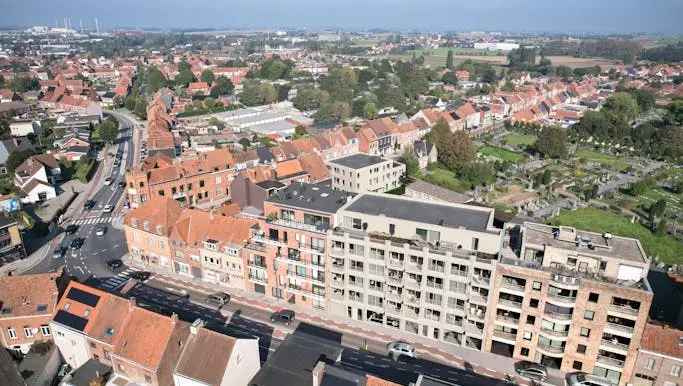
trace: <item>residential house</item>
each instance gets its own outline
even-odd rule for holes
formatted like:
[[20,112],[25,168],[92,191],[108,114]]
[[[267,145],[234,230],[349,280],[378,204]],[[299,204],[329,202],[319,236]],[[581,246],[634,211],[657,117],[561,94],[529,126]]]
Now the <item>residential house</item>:
[[56,197],[56,190],[54,185],[61,177],[61,169],[56,159],[50,153],[31,156],[15,169],[15,175],[14,182],[15,186],[21,190],[23,194],[22,203],[33,203],[50,199]]
[[57,281],[62,272],[56,273],[51,273],[32,274],[0,277],[0,342],[4,348],[24,354],[28,353],[31,345],[37,342],[43,342],[52,341],[52,334],[49,325],[59,297]]
[[683,331],[667,325],[650,322],[644,328],[642,339],[638,348],[638,356],[635,364],[634,375],[630,382],[635,386],[671,386],[680,384],[683,373]]
[[0,266],[19,259],[23,259],[26,255],[26,253],[18,222],[9,217],[4,213],[0,213]]
[[406,170],[405,164],[381,157],[359,153],[353,155],[328,161],[329,172],[331,177],[332,188],[353,193],[372,192],[386,192],[397,188],[401,186]]

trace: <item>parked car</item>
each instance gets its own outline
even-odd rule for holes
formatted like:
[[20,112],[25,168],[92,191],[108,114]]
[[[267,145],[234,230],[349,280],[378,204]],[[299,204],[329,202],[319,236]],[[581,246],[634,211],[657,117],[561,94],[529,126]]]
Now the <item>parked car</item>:
[[150,278],[151,275],[150,272],[144,271],[133,271],[129,276],[134,279],[140,281],[144,281]]
[[95,232],[97,236],[104,236],[107,230],[107,227],[104,225],[98,225]]
[[295,312],[291,310],[285,309],[281,309],[271,314],[270,318],[271,322],[277,323],[281,323],[286,325],[290,325],[295,318]]
[[117,269],[123,266],[123,262],[119,259],[111,259],[113,260],[108,260],[106,263],[109,268],[113,270],[116,269]]
[[113,211],[114,207],[113,205],[108,204],[104,206],[103,211],[103,212],[107,213],[111,213]]
[[218,292],[207,296],[206,301],[207,303],[219,306],[219,307],[229,303],[230,299],[230,295],[226,293],[222,292]]
[[567,386],[614,386],[615,384],[611,382],[607,379],[590,374],[582,372],[574,372],[566,375]]
[[72,235],[76,233],[79,228],[78,225],[73,224],[69,224],[65,229],[65,231],[68,235]]
[[80,249],[83,245],[84,242],[82,238],[77,238],[73,239],[70,245],[70,246],[72,250],[76,250]]
[[521,376],[530,379],[543,382],[548,379],[548,373],[546,367],[543,365],[538,363],[527,361],[519,361],[514,364],[515,371]]
[[93,209],[95,207],[96,203],[94,200],[87,200],[84,204],[84,208],[88,210]]
[[387,344],[388,354],[395,360],[402,356],[406,357],[415,358],[416,356],[415,350],[413,346],[408,343],[400,341],[394,341]]
[[61,246],[60,246],[53,250],[53,258],[55,259],[59,259],[63,257],[64,257],[65,252],[65,248]]
[[112,178],[108,177],[104,180],[104,185],[111,185],[112,181]]

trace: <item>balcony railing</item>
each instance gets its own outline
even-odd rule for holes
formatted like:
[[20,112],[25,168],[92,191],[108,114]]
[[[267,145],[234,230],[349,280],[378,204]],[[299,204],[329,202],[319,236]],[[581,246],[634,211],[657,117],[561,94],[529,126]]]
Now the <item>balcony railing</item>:
[[267,284],[267,278],[254,275],[249,275],[248,277],[250,281],[265,284]]
[[517,325],[518,324],[520,319],[502,315],[497,315],[496,318],[496,320],[500,322],[509,323]]
[[267,267],[266,263],[262,262],[253,261],[249,261],[249,262],[248,266],[252,268],[263,269],[267,269]]
[[303,250],[307,252],[310,252],[318,254],[324,254],[325,252],[325,246],[323,245],[315,245],[310,243],[306,243],[298,242],[297,244],[299,249]]
[[544,313],[551,318],[558,320],[571,320],[573,316],[572,315],[571,313],[561,313],[545,310]]
[[502,286],[503,288],[512,290],[520,292],[524,292],[525,290],[525,286],[512,282],[508,281],[503,281]]
[[553,337],[558,337],[562,338],[568,336],[568,330],[562,331],[555,330],[547,328],[541,328],[541,332],[546,335],[549,335]]
[[571,304],[575,303],[576,299],[576,297],[566,296],[548,292],[548,297],[552,300],[556,300],[565,303],[571,303]]
[[619,368],[623,368],[624,366],[624,361],[622,360],[606,356],[600,355],[597,356],[597,361],[598,363],[610,366]]
[[628,351],[629,345],[627,344],[620,343],[617,341],[605,339],[601,339],[601,346],[618,350],[623,351]]
[[538,346],[541,350],[554,354],[560,354],[564,353],[564,347],[553,346],[551,345],[539,342]]
[[404,281],[404,286],[407,288],[415,289],[419,289],[421,286],[421,282],[418,281],[413,279],[407,278],[405,278]]
[[403,284],[403,278],[402,276],[398,276],[390,275],[391,276],[387,276],[386,279],[387,283],[393,284],[395,285],[399,285],[399,286]]
[[629,315],[636,316],[639,314],[640,310],[632,307],[613,304],[608,305],[608,310],[609,310]]
[[440,290],[443,290],[444,286],[443,283],[439,283],[434,281],[427,280],[426,284],[427,286],[427,287]]
[[635,328],[611,322],[607,322],[606,327],[619,331],[627,333],[633,333]]
[[495,337],[512,341],[516,341],[516,333],[507,332],[499,330],[494,330],[493,335]]
[[434,272],[444,273],[445,271],[445,267],[442,265],[438,265],[432,264],[428,266],[428,269]]
[[522,307],[522,303],[520,302],[515,301],[507,299],[499,299],[498,304],[502,305],[516,308],[521,309]]
[[404,266],[404,260],[392,259],[391,257],[388,261],[388,266],[396,268],[403,268]]
[[272,219],[267,221],[271,224],[293,228],[313,232],[323,233],[327,231],[328,227],[324,225],[320,224],[321,225],[316,225],[308,224],[293,220],[285,219]]

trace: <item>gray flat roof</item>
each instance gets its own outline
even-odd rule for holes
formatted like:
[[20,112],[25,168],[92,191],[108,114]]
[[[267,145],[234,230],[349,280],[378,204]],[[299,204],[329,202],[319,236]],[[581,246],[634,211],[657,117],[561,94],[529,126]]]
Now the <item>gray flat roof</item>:
[[386,161],[386,160],[381,157],[377,156],[372,156],[361,153],[356,154],[333,160],[329,161],[331,163],[354,169],[358,169],[370,166]]
[[292,184],[286,188],[278,191],[269,197],[266,201],[278,204],[325,213],[336,213],[347,201],[347,197],[351,195],[346,192],[335,190],[328,186],[320,184],[310,184],[298,182]]
[[477,231],[486,231],[491,211],[486,210],[443,204],[432,202],[424,202],[390,197],[382,195],[376,195],[364,194],[359,197],[345,209],[348,211],[372,215],[382,215],[393,218],[453,228],[465,227],[467,229]]

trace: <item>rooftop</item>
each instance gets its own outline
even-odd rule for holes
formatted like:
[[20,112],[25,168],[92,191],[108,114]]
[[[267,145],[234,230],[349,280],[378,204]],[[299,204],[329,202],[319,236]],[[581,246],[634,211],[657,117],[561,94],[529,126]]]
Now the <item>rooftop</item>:
[[451,228],[458,228],[463,227],[469,230],[486,232],[493,215],[493,209],[466,205],[448,204],[421,201],[383,194],[367,194],[359,195],[346,209],[347,211],[376,216],[382,215],[387,217]]
[[197,380],[212,385],[220,385],[222,381],[236,341],[236,338],[225,335],[203,328],[198,328],[195,333],[190,334],[177,365],[175,371],[180,374],[192,379]]
[[676,329],[663,324],[659,324],[647,323],[643,332],[640,348],[639,349],[670,356],[677,358],[683,358],[683,330]]
[[361,153],[357,153],[352,155],[337,159],[329,161],[329,163],[340,165],[348,168],[355,169],[359,169],[367,167],[384,162],[388,160],[378,156],[373,156]]
[[56,280],[59,275],[55,273],[46,273],[42,274],[22,275],[0,277],[0,319],[7,317],[15,317],[52,314],[58,298],[58,290]]
[[347,197],[351,197],[348,193],[340,191],[334,190],[330,187],[322,184],[309,184],[297,182],[275,193],[268,198],[267,202],[293,207],[331,214],[336,213],[347,201]]
[[569,227],[561,227],[532,223],[525,223],[525,237],[528,244],[547,246],[569,250],[573,250],[580,253],[644,263],[648,261],[640,242],[636,239],[623,237],[610,234],[601,234],[579,230]]
[[406,186],[406,189],[413,190],[433,197],[446,202],[461,204],[472,201],[472,197],[466,194],[460,193],[420,180],[416,180]]

